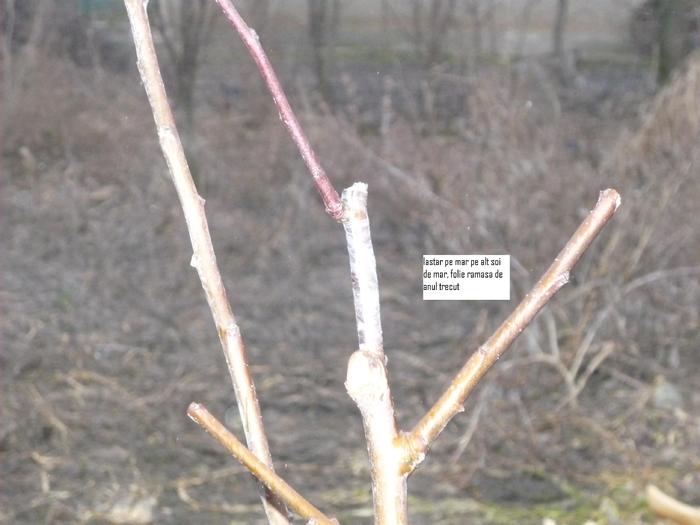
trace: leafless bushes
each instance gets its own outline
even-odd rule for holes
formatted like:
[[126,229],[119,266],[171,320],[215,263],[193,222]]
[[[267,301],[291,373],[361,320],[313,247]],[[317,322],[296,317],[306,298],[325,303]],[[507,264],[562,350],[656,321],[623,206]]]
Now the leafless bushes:
[[[634,361],[635,377],[659,374],[662,369],[644,365],[658,358],[668,365],[678,366],[680,362],[692,363],[690,327],[698,324],[697,256],[699,247],[697,229],[687,223],[698,196],[696,139],[698,122],[697,60],[662,91],[639,121],[627,120],[630,129],[609,149],[570,115],[560,116],[556,89],[540,99],[530,97],[534,90],[525,87],[514,94],[502,75],[485,71],[464,96],[464,112],[451,115],[457,125],[457,133],[420,132],[394,111],[391,128],[376,138],[369,136],[349,140],[366,159],[396,185],[395,191],[411,193],[391,201],[397,207],[387,214],[412,218],[396,228],[416,232],[412,240],[426,252],[461,251],[475,244],[515,254],[516,273],[527,279],[542,247],[558,238],[555,230],[543,225],[546,216],[558,216],[557,226],[576,222],[575,202],[595,185],[613,182],[632,198],[623,215],[624,227],[597,248],[601,256],[583,264],[574,277],[574,288],[578,276],[589,283],[541,316],[525,339],[528,356],[518,363],[544,364],[559,380],[559,389],[550,402],[556,407],[576,405],[587,383],[603,375],[632,396],[637,387],[625,370]],[[541,242],[535,246],[519,234],[524,219],[536,226]],[[593,152],[605,158],[601,169]],[[433,213],[416,203],[429,203]],[[413,203],[406,209],[399,203]]]
[[[642,339],[657,349],[647,348],[664,361],[678,365],[692,342],[684,336],[685,328],[698,323],[697,293],[698,251],[700,240],[697,229],[687,218],[694,217],[697,200],[700,196],[700,185],[697,174],[700,150],[695,139],[699,131],[700,97],[697,87],[700,76],[700,60],[695,56],[658,95],[642,117],[638,131],[625,134],[615,146],[603,169],[607,176],[615,176],[632,189],[632,199],[624,217],[628,225],[622,237],[609,247],[616,263],[613,273],[627,286],[637,283],[648,300],[644,311],[627,301],[631,316],[645,319],[640,325]],[[681,336],[669,345],[668,335],[670,331]],[[649,194],[658,196],[649,203]]]
[[[698,238],[689,221],[697,201],[694,139],[697,135],[695,76],[681,77],[649,110],[641,131],[621,139],[599,174],[586,154],[600,147],[571,118],[551,119],[551,105],[536,98],[537,89],[509,90],[509,71],[489,71],[471,82],[450,126],[416,124],[387,97],[375,109],[387,117],[379,135],[307,105],[302,120],[322,158],[332,160],[331,177],[341,185],[369,177],[387,335],[400,422],[414,420],[417,406],[427,408],[467,352],[481,342],[501,315],[497,305],[462,312],[421,305],[414,255],[423,251],[468,251],[477,245],[515,255],[514,281],[523,283],[513,296],[522,295],[539,268],[583,215],[579,206],[596,187],[615,183],[627,195],[618,234],[607,235],[572,276],[571,286],[534,325],[516,353],[490,380],[489,396],[479,396],[476,414],[453,425],[433,452],[434,460],[415,479],[415,493],[437,501],[444,485],[466,491],[479,469],[530,465],[593,472],[601,458],[632,463],[659,460],[647,444],[659,441],[659,413],[642,434],[654,376],[661,373],[688,391],[695,363],[690,352],[697,343],[698,293],[692,261],[697,260]],[[39,432],[53,435],[39,456],[14,477],[26,495],[35,494],[37,471],[51,485],[30,504],[48,504],[57,519],[75,519],[75,507],[94,505],[68,459],[79,453],[91,463],[80,472],[102,487],[134,479],[162,503],[195,522],[204,513],[247,520],[257,517],[255,507],[225,505],[232,489],[250,502],[252,491],[236,468],[221,470],[205,439],[180,424],[185,401],[201,394],[222,413],[231,405],[227,391],[211,392],[210,384],[224,382],[223,363],[210,354],[215,342],[182,246],[186,237],[155,144],[136,81],[107,75],[104,83],[72,65],[42,63],[21,94],[20,116],[6,132],[11,186],[5,193],[4,222],[14,225],[3,233],[3,269],[12,277],[2,294],[14,306],[2,324],[12,350],[10,388],[36,382],[40,397],[9,394],[8,412],[34,413],[1,440],[15,450],[40,442]],[[226,114],[202,108],[197,126],[201,139],[203,184],[221,263],[230,272],[258,366],[253,372],[267,378],[260,388],[272,425],[275,453],[285,453],[293,481],[321,505],[340,509],[353,519],[367,515],[367,496],[330,495],[324,486],[341,485],[338,470],[353,478],[359,494],[368,474],[352,408],[339,390],[343,373],[333,365],[347,357],[352,313],[349,294],[322,286],[326,282],[343,283],[347,273],[337,232],[312,203],[315,193],[273,111],[266,120],[239,108]],[[114,457],[130,457],[128,470],[106,463],[98,443],[115,443]],[[35,159],[35,185],[25,184],[21,151],[24,145]],[[343,459],[323,444],[337,438],[337,427],[349,430]],[[309,353],[319,360],[311,381],[299,358]],[[674,457],[682,467],[685,438],[679,429],[671,437],[682,444]],[[298,411],[312,418],[314,428],[298,429]],[[184,442],[206,452],[178,457]],[[579,407],[567,416],[550,410],[568,403]],[[24,513],[32,523],[45,519],[39,508]],[[443,470],[436,467],[444,458],[458,456],[467,442],[470,446]],[[42,397],[58,422],[41,415]],[[606,136],[615,135],[618,124],[605,120]],[[441,124],[442,101],[438,98],[434,120]],[[252,266],[277,286],[252,275]],[[319,269],[321,259],[341,271]],[[532,237],[521,234],[524,223],[532,226]],[[303,391],[290,387],[289,376],[301,384]],[[311,446],[324,461],[306,455]],[[72,495],[68,501],[55,502],[61,493]],[[435,521],[433,504],[424,519]],[[641,461],[635,447],[650,453]],[[313,335],[328,328],[329,339]]]

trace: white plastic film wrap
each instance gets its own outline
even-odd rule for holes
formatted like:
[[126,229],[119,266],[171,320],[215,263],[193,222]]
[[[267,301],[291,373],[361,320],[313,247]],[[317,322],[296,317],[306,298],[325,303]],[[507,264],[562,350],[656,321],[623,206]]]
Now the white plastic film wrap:
[[356,183],[342,192],[342,199],[344,211],[343,224],[345,232],[349,258],[356,319],[360,349],[382,352],[382,335],[378,283],[375,258],[371,241],[370,226],[367,211],[367,185],[363,183]]

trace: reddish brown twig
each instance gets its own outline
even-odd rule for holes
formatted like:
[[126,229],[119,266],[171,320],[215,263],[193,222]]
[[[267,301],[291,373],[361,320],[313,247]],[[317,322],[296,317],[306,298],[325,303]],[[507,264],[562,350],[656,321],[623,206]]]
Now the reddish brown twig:
[[[238,325],[229,304],[222,278],[217,264],[204,207],[204,200],[199,194],[192,178],[168,100],[158,62],[144,0],[125,0],[138,60],[139,71],[151,106],[161,147],[181,203],[193,249],[192,265],[198,272],[219,336],[233,384],[246,438],[252,451],[272,469],[272,463],[255,389],[249,370],[245,349]],[[288,525],[285,507],[272,494],[261,496],[270,522],[279,525]]]
[[334,219],[339,220],[342,215],[342,205],[340,197],[330,181],[325,171],[318,160],[289,103],[284,91],[268,58],[260,43],[257,33],[251,28],[247,24],[229,0],[216,0],[227,18],[239,35],[257,67],[271,94],[278,109],[280,117],[298,148],[313,178],[324,203],[326,211]]
[[192,402],[187,411],[188,416],[205,430],[223,446],[249,471],[264,485],[273,493],[280,497],[291,509],[304,519],[320,525],[339,525],[336,520],[328,518],[261,461],[230,432],[225,428],[223,424],[202,405]]
[[405,470],[410,473],[422,460],[428,448],[451,419],[459,412],[463,410],[463,404],[480,380],[532,320],[540,310],[569,279],[569,273],[598,234],[620,205],[620,197],[616,190],[609,189],[602,192],[595,207],[579,227],[539,281],[523,300],[487,341],[471,356],[440,398],[419,422],[411,432],[401,438],[405,451]]

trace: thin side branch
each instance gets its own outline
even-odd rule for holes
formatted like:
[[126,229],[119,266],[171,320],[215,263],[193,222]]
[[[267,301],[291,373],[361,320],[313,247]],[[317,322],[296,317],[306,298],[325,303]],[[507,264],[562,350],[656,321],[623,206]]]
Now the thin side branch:
[[407,523],[406,492],[406,475],[402,472],[403,456],[398,437],[392,400],[387,376],[386,359],[383,349],[378,283],[375,258],[371,241],[370,226],[367,210],[367,184],[357,183],[343,191],[343,221],[348,251],[359,344],[359,349],[349,359],[345,389],[361,411],[371,466],[375,523],[379,525],[402,525]]
[[216,0],[233,27],[239,35],[257,67],[273,98],[278,109],[280,118],[289,132],[308,168],[313,177],[318,190],[323,200],[326,212],[336,220],[340,220],[342,216],[342,205],[340,197],[327,176],[297,119],[295,114],[291,107],[277,76],[261,44],[257,33],[251,28],[247,24],[233,5],[230,0]]
[[405,470],[410,473],[422,460],[428,448],[447,424],[455,415],[463,410],[463,404],[480,380],[560,288],[568,282],[570,272],[592,242],[618,208],[621,202],[619,194],[614,189],[608,189],[601,192],[597,204],[573,235],[540,280],[511,314],[494,333],[469,359],[433,407],[428,411],[411,432],[402,437],[405,450]]
[[328,518],[318,509],[309,502],[265,464],[262,462],[231,433],[224,426],[220,421],[207,410],[205,406],[192,402],[187,411],[188,416],[205,430],[235,457],[260,483],[264,485],[273,493],[277,495],[295,512],[301,517],[318,525],[338,525],[337,520]]
[[[198,193],[191,175],[164,86],[155,50],[146,8],[147,3],[142,0],[125,0],[136,50],[139,70],[152,110],[161,147],[179,198],[184,214],[193,250],[191,264],[197,271],[216,325],[236,395],[238,406],[249,447],[268,467],[273,468],[267,440],[264,430],[257,396],[249,370],[244,346],[240,331],[230,306],[214,252],[204,208],[204,200]],[[284,505],[268,493],[261,497],[270,522],[279,525],[288,525]]]

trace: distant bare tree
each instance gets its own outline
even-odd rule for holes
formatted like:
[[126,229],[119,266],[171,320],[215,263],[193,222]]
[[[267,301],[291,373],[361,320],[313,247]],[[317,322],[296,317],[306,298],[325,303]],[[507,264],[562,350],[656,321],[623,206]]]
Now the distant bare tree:
[[440,61],[444,57],[449,29],[454,18],[455,14],[456,0],[411,0],[413,35],[414,43],[418,52],[428,66]]
[[174,83],[176,108],[182,112],[185,119],[185,129],[191,129],[194,121],[194,94],[201,53],[209,41],[215,12],[213,3],[206,0],[160,0],[151,2],[152,7],[153,23],[164,45],[169,65],[172,70],[172,78]]
[[521,57],[526,46],[528,34],[530,29],[532,19],[533,11],[537,5],[542,0],[526,0],[523,4],[518,15],[517,25],[518,27],[518,36],[514,43],[512,50],[510,49],[511,57]]
[[380,5],[380,26],[382,39],[382,43],[384,48],[388,48],[389,44],[389,36],[388,32],[390,16],[391,9],[388,0],[381,0]]
[[313,65],[319,91],[326,102],[332,102],[332,96],[328,75],[329,52],[333,49],[337,40],[341,19],[341,5],[340,0],[329,1],[325,0],[308,0],[308,28],[313,54]]
[[17,2],[17,0],[4,0],[3,11],[1,19],[2,39],[2,62],[4,119],[9,122],[10,114],[14,107],[16,95],[25,83],[42,49],[46,33],[46,27],[50,12],[48,2],[35,3],[25,2]]
[[557,0],[557,7],[555,19],[553,27],[552,38],[553,43],[552,48],[553,54],[557,57],[561,57],[564,52],[564,41],[569,5],[569,0]]
[[480,56],[483,52],[482,10],[481,1],[479,0],[469,0],[467,3],[467,10],[470,21],[470,29],[472,33],[472,42],[473,52],[476,57]]
[[659,83],[665,83],[669,78],[672,72],[688,53],[691,48],[689,38],[690,32],[688,27],[691,13],[696,2],[692,0],[653,0],[652,7],[655,16],[658,29],[657,41],[658,49],[658,62],[657,77]]
[[657,78],[659,84],[664,84],[669,78],[674,69],[682,62],[691,51],[700,45],[700,3],[696,0],[647,0],[635,8],[631,18],[630,27],[630,34],[633,44],[640,53],[650,56],[654,56],[656,60]]
[[565,47],[565,36],[569,7],[569,0],[558,0],[556,13],[552,33],[552,53],[557,62],[557,66],[562,77],[567,77],[569,72],[568,64]]
[[463,34],[463,30],[458,32],[458,36],[463,55],[463,61],[467,70],[473,69],[486,50],[485,44],[489,44],[488,52],[495,54],[495,43],[492,42],[493,38],[494,11],[496,7],[494,0],[466,0],[464,4],[466,19],[466,26],[468,29],[468,41]]

